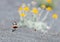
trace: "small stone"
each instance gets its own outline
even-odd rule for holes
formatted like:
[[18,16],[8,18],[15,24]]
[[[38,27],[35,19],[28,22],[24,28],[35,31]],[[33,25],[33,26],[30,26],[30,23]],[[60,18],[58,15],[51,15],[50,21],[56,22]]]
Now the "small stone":
[[33,30],[36,31],[36,29]]

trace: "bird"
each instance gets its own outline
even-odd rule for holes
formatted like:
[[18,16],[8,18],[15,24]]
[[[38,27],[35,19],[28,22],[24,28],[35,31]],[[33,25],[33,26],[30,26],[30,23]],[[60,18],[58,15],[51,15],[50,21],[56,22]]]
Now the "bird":
[[13,28],[12,31],[13,32],[18,28],[17,23],[15,20],[14,23],[11,24],[13,25],[12,28]]

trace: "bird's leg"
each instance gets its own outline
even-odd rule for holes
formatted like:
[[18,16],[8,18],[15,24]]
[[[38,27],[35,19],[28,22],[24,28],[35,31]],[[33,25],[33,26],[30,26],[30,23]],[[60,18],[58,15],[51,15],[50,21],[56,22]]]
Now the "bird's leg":
[[16,31],[16,28],[13,28],[12,32]]

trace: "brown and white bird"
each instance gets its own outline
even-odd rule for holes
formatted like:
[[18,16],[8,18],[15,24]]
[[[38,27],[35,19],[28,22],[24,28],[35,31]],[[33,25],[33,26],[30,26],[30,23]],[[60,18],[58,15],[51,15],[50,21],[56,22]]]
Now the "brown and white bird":
[[13,29],[12,32],[13,32],[18,28],[17,23],[15,20],[13,24],[12,22],[13,26],[12,25]]

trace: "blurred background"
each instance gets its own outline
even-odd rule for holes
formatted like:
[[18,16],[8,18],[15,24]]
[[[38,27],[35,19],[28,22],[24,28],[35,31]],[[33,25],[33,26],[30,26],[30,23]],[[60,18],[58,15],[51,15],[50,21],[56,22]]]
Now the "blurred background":
[[[51,29],[47,31],[49,32],[45,33],[45,34],[39,31],[34,32],[36,31],[33,30],[28,28],[18,28],[17,31],[13,32],[11,32],[12,28],[12,24],[14,21],[19,22],[19,16],[18,11],[17,11],[19,7],[23,2],[27,4],[31,3],[33,1],[37,1],[38,2],[37,7],[39,6],[40,2],[37,0],[0,0],[0,42],[60,42],[60,7],[59,3],[60,5],[60,0],[53,0],[54,4],[54,8],[55,7],[51,13],[49,14],[47,19],[46,20],[47,23],[50,24],[51,24],[53,20],[54,22],[54,23]],[[58,19],[54,21],[52,18],[51,19],[52,13],[57,13],[58,15]]]

